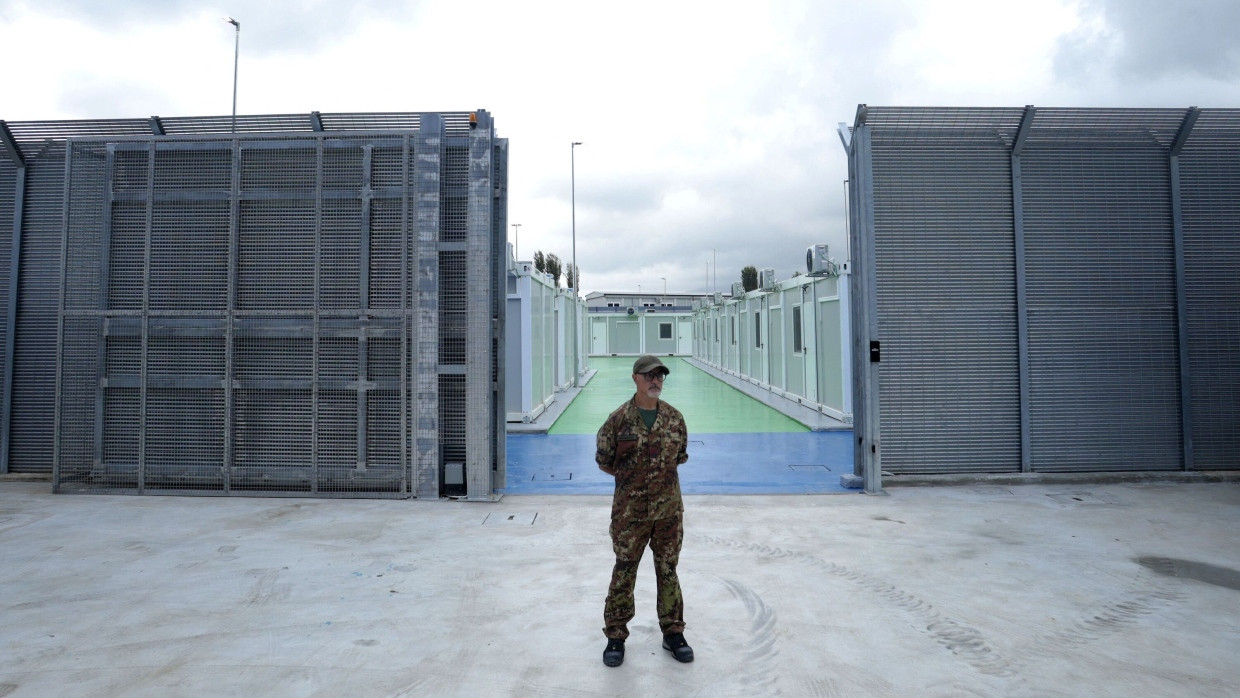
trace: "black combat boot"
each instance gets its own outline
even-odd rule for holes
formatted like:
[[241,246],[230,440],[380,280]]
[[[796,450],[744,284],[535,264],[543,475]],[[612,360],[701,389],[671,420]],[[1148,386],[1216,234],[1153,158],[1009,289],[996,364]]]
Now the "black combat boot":
[[688,663],[694,661],[694,654],[692,649],[687,643],[682,633],[670,633],[664,636],[662,647],[672,653],[675,659],[683,663]]
[[603,654],[603,661],[606,666],[613,667],[619,666],[623,663],[625,650],[624,640],[620,639],[609,639],[605,650]]

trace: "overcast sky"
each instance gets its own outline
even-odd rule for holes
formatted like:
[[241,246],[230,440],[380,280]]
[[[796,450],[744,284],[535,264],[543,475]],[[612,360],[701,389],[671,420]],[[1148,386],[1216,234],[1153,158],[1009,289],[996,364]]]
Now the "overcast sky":
[[557,0],[265,0],[261,2],[165,0],[0,0],[0,120],[26,120],[220,115],[231,111],[235,30],[221,16],[240,20],[239,114],[489,109],[510,146],[509,222],[520,223],[518,254],[528,260],[537,249],[571,261],[570,144],[575,140],[577,258],[582,271],[582,291],[726,292],[744,265],[775,269],[780,280],[804,269],[806,247],[825,242],[840,262],[847,258],[844,210],[846,160],[837,132],[838,122],[852,123],[858,103],[897,106],[1240,107],[1240,3],[1235,0],[821,0],[632,0],[622,3]]

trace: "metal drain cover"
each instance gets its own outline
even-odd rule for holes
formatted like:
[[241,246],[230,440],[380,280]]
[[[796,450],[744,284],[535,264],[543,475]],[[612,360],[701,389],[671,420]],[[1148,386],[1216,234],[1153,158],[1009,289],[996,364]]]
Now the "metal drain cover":
[[788,466],[792,471],[811,474],[815,473],[820,474],[830,473],[830,469],[828,466],[820,464],[791,464]]
[[486,516],[482,525],[487,526],[533,525],[537,517],[537,512],[530,513],[491,513]]

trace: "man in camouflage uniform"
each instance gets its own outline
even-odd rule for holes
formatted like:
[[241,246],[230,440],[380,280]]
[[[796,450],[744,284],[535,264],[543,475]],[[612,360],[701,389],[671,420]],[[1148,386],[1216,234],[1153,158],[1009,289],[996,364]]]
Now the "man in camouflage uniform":
[[677,468],[687,460],[687,429],[681,412],[659,399],[664,381],[670,370],[656,357],[647,354],[635,361],[632,377],[637,389],[634,397],[612,413],[597,433],[596,460],[601,470],[615,477],[610,533],[616,560],[604,608],[605,634],[608,639],[603,662],[608,666],[619,666],[623,661],[625,640],[629,634],[627,623],[635,616],[634,589],[639,563],[647,545],[653,550],[658,589],[657,606],[664,647],[680,662],[693,662],[693,652],[684,638],[683,600],[676,569],[683,539],[683,507]]

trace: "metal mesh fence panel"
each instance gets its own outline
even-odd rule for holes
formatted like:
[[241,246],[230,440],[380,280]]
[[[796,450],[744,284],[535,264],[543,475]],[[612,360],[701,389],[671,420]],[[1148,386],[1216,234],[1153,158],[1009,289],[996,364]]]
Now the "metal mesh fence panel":
[[226,307],[229,276],[228,234],[230,210],[227,202],[156,202],[151,231],[150,288],[150,309],[155,310],[217,310]]
[[240,489],[271,490],[291,492],[308,492],[312,489],[311,468],[311,421],[305,417],[312,414],[310,390],[261,388],[233,390],[232,454],[229,487]]
[[1203,111],[1179,160],[1183,205],[1186,319],[1189,373],[1189,392],[1192,409],[1191,433],[1195,468],[1205,470],[1235,469],[1240,456],[1240,320],[1240,208],[1240,110]]
[[884,433],[884,466],[894,472],[1017,470],[1019,466],[1020,424],[1010,175],[1009,154],[993,133],[979,143],[941,135],[935,141],[943,151],[915,143],[903,132],[884,139],[879,132],[874,139],[875,224],[879,330],[883,346],[880,410]]
[[[13,248],[18,245],[20,232],[17,225],[17,209],[25,203],[21,201],[24,189],[24,171],[8,152],[6,148],[0,147],[0,260],[13,260]],[[0,374],[0,393],[4,402],[0,412],[0,424],[9,424],[11,415],[12,379],[11,375],[14,311],[16,300],[11,284],[17,274],[13,265],[0,263],[0,307],[4,312],[5,321],[0,321],[0,358],[5,368]],[[0,474],[9,472],[8,448],[9,444],[9,431],[4,429],[0,438]]]
[[371,205],[369,226],[370,234],[368,280],[368,303],[370,308],[401,308],[405,297],[404,286],[408,262],[406,229],[402,203],[399,199],[376,199]]
[[468,281],[465,252],[448,251],[441,253],[439,271],[439,312],[440,342],[439,360],[441,364],[454,365],[464,365],[466,361],[466,319],[470,309],[468,299],[465,293]]
[[440,444],[443,460],[440,476],[445,492],[450,495],[457,496],[466,494],[464,471],[468,455],[467,443],[466,396],[465,375],[439,375],[439,404]]
[[361,257],[361,231],[357,224],[361,216],[361,200],[324,200],[320,218],[321,228],[319,304],[322,309],[348,309],[362,306],[357,272]]
[[[226,441],[224,391],[218,388],[197,389],[148,387],[145,408],[146,431],[143,437],[145,445],[141,487],[143,492],[219,492],[225,488],[227,474],[220,464]],[[116,427],[118,434],[132,439],[133,428],[119,422]]]
[[[71,317],[63,323],[63,337],[60,342],[60,360],[66,368],[59,382],[55,429],[58,433],[55,476],[58,482],[73,485],[100,483],[107,488],[137,489],[137,439],[120,435],[114,427],[122,420],[136,417],[140,395],[131,390],[126,401],[121,395],[111,403],[120,408],[116,417],[103,419],[106,436],[97,432],[101,409],[108,405],[106,397],[100,393],[96,377],[100,374],[98,345],[97,338],[102,335],[102,319],[93,317]],[[119,460],[107,461],[103,459],[105,445],[112,445],[112,452],[120,456]],[[137,420],[128,422],[125,427],[132,430]]]
[[[1028,296],[1031,467],[1038,472],[1178,469],[1182,464],[1175,301],[1172,225],[1165,150],[1132,145],[1116,150],[1055,149],[1030,148],[1023,158]],[[1167,427],[1151,431],[1148,418],[1154,410]]]
[[468,233],[469,173],[469,148],[464,145],[451,145],[445,148],[440,208],[442,217],[440,232],[440,239],[445,242],[465,242]]
[[237,307],[242,310],[295,310],[313,307],[314,285],[314,229],[315,215],[313,200],[299,199],[279,199],[273,200],[241,201],[238,242]]

